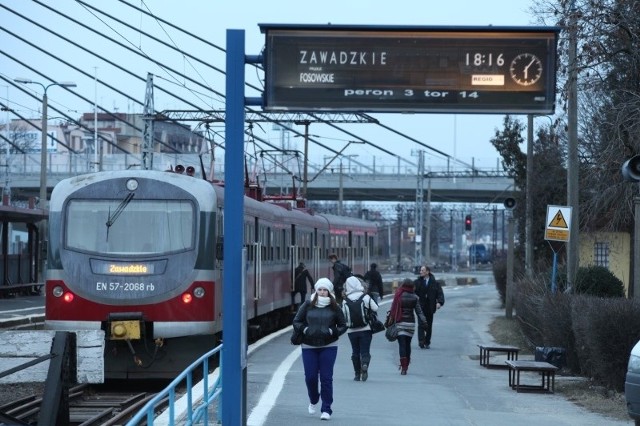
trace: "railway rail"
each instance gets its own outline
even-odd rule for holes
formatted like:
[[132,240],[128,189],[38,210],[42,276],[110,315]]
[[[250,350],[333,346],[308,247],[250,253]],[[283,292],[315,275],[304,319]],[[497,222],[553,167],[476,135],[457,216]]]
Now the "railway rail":
[[[92,386],[84,384],[69,388],[69,425],[96,426],[120,425],[124,424],[130,419],[145,405],[147,401],[155,396],[155,392],[131,390],[123,391],[114,390],[114,386]],[[0,406],[0,413],[7,415],[25,425],[37,425],[43,396],[37,393],[8,402]],[[169,400],[165,400],[157,406],[158,413],[166,408]],[[0,424],[4,420],[6,424],[6,419],[0,419]]]

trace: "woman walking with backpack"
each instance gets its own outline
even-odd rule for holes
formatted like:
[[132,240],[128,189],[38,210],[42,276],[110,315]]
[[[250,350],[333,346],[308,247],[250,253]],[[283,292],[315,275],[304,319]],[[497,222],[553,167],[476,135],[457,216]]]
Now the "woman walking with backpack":
[[378,310],[378,305],[365,291],[361,280],[358,277],[352,276],[346,279],[345,286],[345,298],[342,304],[342,308],[348,328],[347,332],[352,348],[352,354],[351,358],[353,365],[355,374],[354,381],[366,381],[368,377],[368,370],[371,358],[370,349],[373,334],[369,325],[366,320],[366,310],[371,310],[375,312]]

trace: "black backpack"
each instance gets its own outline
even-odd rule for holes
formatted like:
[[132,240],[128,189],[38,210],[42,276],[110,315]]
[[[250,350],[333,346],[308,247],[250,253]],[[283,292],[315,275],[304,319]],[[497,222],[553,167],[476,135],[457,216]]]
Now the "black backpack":
[[363,299],[365,295],[364,294],[356,300],[352,300],[347,297],[344,300],[348,308],[347,312],[345,312],[346,322],[349,328],[358,328],[366,326],[368,324],[365,319],[364,306]]

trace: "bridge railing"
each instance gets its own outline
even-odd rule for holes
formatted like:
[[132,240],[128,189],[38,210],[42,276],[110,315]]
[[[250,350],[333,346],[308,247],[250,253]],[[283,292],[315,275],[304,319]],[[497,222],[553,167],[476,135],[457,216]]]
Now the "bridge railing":
[[[112,154],[104,155],[97,161],[93,154],[78,154],[72,155],[65,153],[48,153],[47,166],[49,176],[72,176],[94,172],[98,170],[120,170],[143,167],[140,154]],[[320,175],[325,177],[330,175],[347,177],[356,175],[381,176],[403,175],[402,176],[416,175],[418,171],[416,167],[410,165],[382,163],[373,158],[371,164],[362,163],[358,164],[328,165],[312,163],[308,163],[308,179],[311,180]],[[178,164],[195,167],[199,172],[204,165],[206,174],[218,179],[223,179],[224,173],[224,163],[216,159],[210,154],[201,155],[195,154],[183,154],[153,153],[154,169],[161,170],[166,170]],[[0,170],[0,182],[26,179],[39,177],[40,169],[40,153],[29,153],[27,154],[12,154],[8,157],[4,155],[0,162],[5,170]],[[445,165],[433,165],[426,170],[424,174],[441,178],[447,173],[474,175],[478,176],[500,172],[501,170],[485,168],[477,168],[473,170],[453,169]],[[282,167],[277,171],[265,171],[257,172],[256,176],[263,175],[270,175],[291,174],[282,172]],[[302,170],[298,170],[298,164],[284,164],[293,174],[302,175]],[[264,164],[256,165],[249,163],[249,170],[260,169]]]

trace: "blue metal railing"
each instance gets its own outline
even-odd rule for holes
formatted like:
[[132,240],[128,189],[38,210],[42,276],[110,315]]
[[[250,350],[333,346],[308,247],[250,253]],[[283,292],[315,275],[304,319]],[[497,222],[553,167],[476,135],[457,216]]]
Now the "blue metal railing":
[[[203,355],[189,366],[162,391],[155,396],[128,422],[126,426],[137,426],[146,416],[146,425],[153,425],[155,408],[169,398],[168,412],[168,426],[174,426],[176,421],[175,417],[176,387],[186,379],[186,390],[187,406],[185,419],[179,419],[181,424],[190,426],[196,423],[206,426],[209,424],[209,415],[208,408],[222,392],[221,379],[220,374],[213,374],[214,382],[209,387],[209,360],[215,355],[220,353],[219,368],[215,371],[222,371],[222,343],[215,348]],[[194,403],[197,405],[194,409],[193,392],[193,372],[198,370],[201,365],[203,376],[203,397]],[[221,414],[219,404],[217,414],[218,414],[216,422],[220,424]]]

